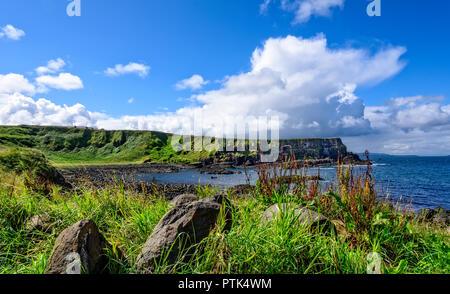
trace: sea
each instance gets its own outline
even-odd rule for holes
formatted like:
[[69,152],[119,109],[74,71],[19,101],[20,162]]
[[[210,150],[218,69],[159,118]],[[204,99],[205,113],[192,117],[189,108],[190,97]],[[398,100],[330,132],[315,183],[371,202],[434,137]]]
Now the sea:
[[[373,163],[372,172],[383,198],[387,195],[391,202],[402,205],[406,205],[415,210],[439,207],[450,209],[450,156],[431,157],[415,156],[399,156],[379,154],[372,154],[371,159]],[[198,170],[191,169],[167,174],[141,174],[136,176],[140,180],[157,183],[172,184],[192,184],[211,185],[223,188],[227,188],[243,184],[255,184],[258,178],[257,171],[253,169],[230,169],[242,172],[240,174],[224,175],[212,175],[200,174]],[[311,168],[307,171],[309,175],[318,175],[325,180],[320,183],[324,187],[336,181],[336,166],[329,167]],[[354,170],[365,170],[366,166],[356,166]]]

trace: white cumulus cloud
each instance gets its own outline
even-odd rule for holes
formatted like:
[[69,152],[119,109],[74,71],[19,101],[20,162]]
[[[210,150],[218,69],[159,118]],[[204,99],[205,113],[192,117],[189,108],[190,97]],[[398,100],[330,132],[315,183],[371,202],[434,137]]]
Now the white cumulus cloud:
[[139,77],[144,78],[148,75],[150,68],[150,67],[144,64],[136,63],[134,62],[130,62],[130,63],[126,65],[118,64],[111,68],[106,69],[104,72],[107,76],[118,76],[128,74],[137,74]]
[[396,154],[448,155],[450,150],[450,105],[441,104],[444,98],[440,96],[429,96],[417,95],[419,96],[392,98],[386,101],[385,105],[379,106],[366,107],[365,112],[365,116],[371,123],[373,129],[372,133],[361,137],[345,138],[350,148],[356,151],[362,151],[366,149],[378,152]]
[[36,73],[39,75],[47,74],[51,74],[56,73],[62,70],[62,69],[66,64],[64,60],[60,58],[55,59],[57,60],[49,60],[46,66],[41,66],[37,68],[36,69]]
[[35,86],[26,79],[23,75],[12,73],[4,75],[0,75],[0,94],[9,94],[18,92],[21,93],[26,93],[32,95],[35,93]]
[[200,75],[196,74],[191,77],[187,79],[185,79],[179,82],[175,86],[177,90],[186,90],[184,89],[198,90],[209,83],[209,81],[204,80],[204,78]]
[[405,132],[406,133],[416,129],[427,131],[434,129],[450,128],[450,106],[439,103],[444,100],[444,97],[438,96],[420,96],[393,98],[387,100],[384,106],[370,107],[366,107],[365,112],[365,116],[371,121],[374,128],[386,131],[392,128],[393,126]]
[[200,105],[182,108],[173,113],[135,117],[127,116],[100,121],[99,125],[104,128],[153,129],[179,133],[187,121],[192,120],[196,114],[202,116],[205,133],[219,136],[222,126],[233,125],[246,122],[249,117],[270,116],[279,116],[282,129],[281,133],[283,137],[308,137],[317,136],[322,137],[347,135],[354,136],[372,132],[369,120],[364,117],[364,102],[353,93],[359,85],[373,85],[398,73],[405,65],[400,59],[407,49],[400,47],[392,47],[381,49],[373,55],[366,50],[349,48],[335,49],[328,48],[326,39],[322,34],[316,37],[305,39],[300,37],[288,36],[284,38],[272,38],[267,40],[262,48],[256,48],[251,59],[252,69],[248,72],[227,77],[220,88],[193,96],[194,101]]
[[103,114],[88,111],[82,104],[77,104],[72,106],[62,105],[64,106],[57,105],[46,99],[40,99],[36,100],[18,93],[12,94],[0,94],[0,125],[17,125],[21,124],[36,125],[76,126],[84,126],[95,127],[98,119],[105,118]]
[[[293,12],[295,16],[293,23],[295,24],[308,22],[312,16],[318,16],[327,17],[332,14],[332,9],[337,7],[342,9],[344,5],[344,0],[281,0],[281,8],[286,11]],[[268,9],[268,7],[273,0],[265,0],[260,4],[260,9],[261,13],[265,13]]]
[[23,30],[16,28],[13,26],[9,24],[5,26],[0,28],[0,38],[5,37],[6,37],[12,40],[18,40],[24,36],[25,36],[25,32]]
[[38,86],[39,92],[44,92],[48,91],[48,87],[49,88],[64,90],[68,90],[66,91],[81,89],[83,88],[83,83],[81,79],[77,76],[73,75],[69,73],[61,73],[56,76],[47,75],[43,75],[36,78],[36,82]]

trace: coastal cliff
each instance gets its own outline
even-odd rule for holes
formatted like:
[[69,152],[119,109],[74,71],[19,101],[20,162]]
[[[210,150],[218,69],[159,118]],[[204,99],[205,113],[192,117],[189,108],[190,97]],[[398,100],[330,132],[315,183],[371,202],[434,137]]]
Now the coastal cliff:
[[[87,165],[128,163],[132,164],[147,163],[176,163],[187,164],[198,163],[204,165],[217,164],[246,165],[252,165],[257,163],[259,159],[259,153],[255,151],[249,151],[248,145],[256,143],[246,140],[246,151],[242,152],[206,151],[175,151],[171,146],[173,134],[149,131],[112,131],[84,128],[33,126],[0,126],[0,148],[31,148],[40,150],[54,163],[60,165]],[[320,164],[328,164],[335,163],[339,157],[351,161],[359,161],[359,157],[349,152],[340,138],[332,138],[326,139],[315,138],[311,139],[301,139],[279,140],[280,156],[294,154],[297,160],[307,159]]]
[[296,158],[299,159],[307,158],[314,159],[324,159],[329,158],[333,160],[337,160],[339,156],[345,157],[348,155],[347,148],[343,143],[340,138],[334,138],[326,139],[315,138],[311,139],[302,139],[280,140],[280,146],[282,153],[294,153]]
[[[307,160],[310,165],[329,165],[334,164],[340,159],[346,163],[350,163],[361,164],[365,163],[358,155],[348,151],[340,138],[312,138],[310,139],[284,139],[279,141],[279,160],[283,159],[287,156],[295,155],[296,160],[300,161]],[[235,166],[248,165],[255,165],[259,160],[260,154],[257,152],[247,152],[217,152],[211,157],[203,161],[203,165],[231,165]],[[248,150],[248,146],[246,146],[246,150]]]

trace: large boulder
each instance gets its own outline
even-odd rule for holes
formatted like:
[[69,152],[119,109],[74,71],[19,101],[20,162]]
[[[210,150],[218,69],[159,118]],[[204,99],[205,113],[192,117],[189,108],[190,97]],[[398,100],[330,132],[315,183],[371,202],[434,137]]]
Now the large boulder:
[[103,273],[108,262],[105,252],[106,248],[109,246],[93,221],[85,219],[64,230],[58,237],[54,246],[52,255],[48,263],[45,274],[80,274],[84,273],[91,274],[98,274]]
[[329,228],[331,223],[326,217],[314,211],[301,206],[296,207],[291,204],[284,203],[282,204],[275,204],[270,207],[264,212],[262,217],[262,221],[270,222],[274,220],[283,213],[289,212],[293,210],[293,215],[296,219],[296,223],[299,225],[311,227],[321,227],[323,226]]
[[201,241],[208,236],[213,228],[215,227],[222,207],[224,207],[225,219],[226,220],[225,229],[230,229],[232,217],[231,208],[231,203],[224,197],[219,195],[200,200],[184,205],[177,206],[166,214],[157,225],[146,242],[136,261],[136,267],[142,273],[146,274],[154,272],[157,264],[168,266],[174,264],[181,254],[185,254],[189,248]]

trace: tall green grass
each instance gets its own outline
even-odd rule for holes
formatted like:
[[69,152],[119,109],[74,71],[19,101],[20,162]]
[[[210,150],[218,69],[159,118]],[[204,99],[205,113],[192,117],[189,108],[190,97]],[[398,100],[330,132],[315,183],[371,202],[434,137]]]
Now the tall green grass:
[[[283,273],[306,274],[354,274],[367,272],[369,254],[378,253],[382,260],[381,268],[383,273],[397,274],[410,273],[450,273],[449,229],[419,222],[407,211],[396,210],[393,206],[379,201],[374,180],[370,175],[370,169],[357,173],[350,168],[339,165],[336,185],[322,189],[317,181],[306,181],[301,176],[294,184],[294,190],[276,180],[277,175],[261,169],[257,189],[245,197],[235,195],[231,190],[224,192],[233,204],[233,222],[230,230],[224,230],[225,220],[220,218],[216,227],[208,237],[179,256],[175,264],[159,263],[155,270],[156,273],[210,273],[218,274],[231,273],[276,274]],[[136,273],[134,266],[137,256],[158,222],[172,207],[162,194],[145,195],[129,188],[120,182],[100,188],[88,184],[73,191],[52,186],[49,193],[42,193],[25,185],[26,175],[4,172],[0,176],[0,273],[44,274],[56,238],[64,229],[83,219],[92,219],[112,246],[108,253],[110,260],[108,267],[111,273]],[[298,204],[323,214],[331,220],[342,221],[344,230],[328,230],[298,225],[294,210]],[[53,221],[51,228],[45,232],[29,231],[26,224],[33,215],[49,214]],[[271,204],[290,203],[273,222],[263,222],[260,217]],[[222,192],[215,186],[198,186],[197,193],[200,199]]]
[[[352,244],[351,240],[341,239],[332,232],[319,232],[311,228],[296,226],[293,211],[286,211],[272,223],[264,223],[260,219],[267,206],[256,198],[237,199],[231,196],[236,209],[233,216],[233,224],[230,231],[223,231],[219,226],[194,249],[196,253],[188,258],[180,259],[175,266],[160,264],[155,272],[164,273],[283,273],[311,274],[324,273],[365,273],[367,266],[367,255],[372,252],[378,252],[383,258],[383,272],[388,273],[450,273],[449,239],[446,230],[437,228],[431,229],[409,220],[407,227],[400,226],[400,220],[381,221],[376,224],[365,242]],[[113,273],[131,273],[136,272],[133,265],[143,245],[155,226],[171,206],[160,194],[153,198],[145,197],[133,191],[127,191],[118,185],[100,189],[87,189],[78,193],[64,193],[56,189],[50,198],[30,192],[16,190],[12,196],[3,189],[0,192],[0,273],[15,273],[36,274],[43,273],[56,238],[63,229],[86,217],[96,222],[100,230],[112,245],[110,268]],[[28,232],[26,228],[27,220],[37,214],[48,214],[55,220],[51,230],[46,233]],[[291,198],[280,198],[280,202],[291,201]],[[123,253],[123,258],[118,258],[118,250]]]

